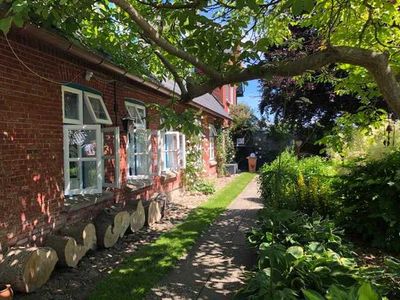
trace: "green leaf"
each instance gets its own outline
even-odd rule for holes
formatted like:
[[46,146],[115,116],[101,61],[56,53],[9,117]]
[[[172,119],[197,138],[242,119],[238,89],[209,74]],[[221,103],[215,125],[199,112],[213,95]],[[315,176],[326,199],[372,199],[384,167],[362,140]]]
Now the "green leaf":
[[306,300],[325,300],[325,298],[321,295],[315,291],[311,290],[305,290],[303,289],[302,291]]
[[287,253],[291,254],[293,256],[297,259],[303,256],[304,255],[304,251],[302,247],[298,246],[292,246],[287,249]]
[[0,19],[0,29],[3,33],[7,34],[9,32],[11,25],[12,21],[12,17],[9,16],[3,19]]
[[297,0],[293,2],[292,7],[292,13],[297,16],[301,14],[303,12],[304,6],[303,0]]
[[311,12],[314,7],[315,3],[315,1],[313,0],[304,0],[304,5],[303,3],[304,11],[306,11],[307,13]]
[[378,295],[373,289],[370,283],[363,283],[360,288],[359,287],[358,294],[359,300],[379,300],[379,296]]
[[14,24],[18,27],[22,27],[24,23],[24,20],[21,15],[15,15],[13,18],[13,20]]

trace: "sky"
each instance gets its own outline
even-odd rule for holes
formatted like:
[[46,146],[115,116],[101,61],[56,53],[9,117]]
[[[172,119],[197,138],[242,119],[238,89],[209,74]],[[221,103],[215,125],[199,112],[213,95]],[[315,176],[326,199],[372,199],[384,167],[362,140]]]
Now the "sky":
[[259,89],[259,81],[257,80],[251,80],[253,81],[248,81],[247,87],[246,85],[245,87],[244,96],[242,97],[238,97],[238,103],[243,103],[248,105],[253,109],[254,113],[257,117],[258,118],[260,118],[260,113],[258,107],[261,97],[262,93]]

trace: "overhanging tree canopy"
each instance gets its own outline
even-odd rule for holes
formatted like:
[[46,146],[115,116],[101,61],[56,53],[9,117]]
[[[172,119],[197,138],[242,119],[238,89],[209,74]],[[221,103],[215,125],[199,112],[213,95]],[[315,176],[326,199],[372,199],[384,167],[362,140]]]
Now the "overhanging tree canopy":
[[[118,63],[124,66],[131,72],[142,74],[153,74],[163,77],[168,73],[172,75],[182,90],[182,100],[186,101],[210,91],[220,85],[276,76],[296,76],[334,64],[347,70],[351,75],[343,88],[350,92],[357,92],[359,83],[374,89],[378,89],[393,110],[400,114],[400,86],[396,78],[400,65],[400,5],[399,0],[165,0],[0,0],[6,12],[0,21],[0,29],[6,34],[13,23],[19,27],[28,22],[42,26],[55,28],[89,46],[107,52]],[[291,39],[290,26],[315,28],[319,34],[321,43],[317,50],[300,57],[277,62],[263,62],[263,54],[289,40],[293,48],[305,47],[303,39]],[[194,67],[202,72],[193,72]]]

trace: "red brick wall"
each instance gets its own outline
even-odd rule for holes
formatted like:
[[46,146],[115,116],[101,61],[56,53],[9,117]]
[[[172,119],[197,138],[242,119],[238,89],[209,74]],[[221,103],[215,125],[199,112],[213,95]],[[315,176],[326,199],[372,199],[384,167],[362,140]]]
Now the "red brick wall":
[[[63,130],[61,86],[41,79],[27,70],[13,55],[3,37],[1,35],[0,40],[0,253],[6,245],[23,244],[40,244],[47,233],[69,223],[92,217],[102,208],[115,202],[121,202],[138,197],[148,197],[156,191],[168,191],[181,187],[180,177],[167,183],[160,182],[160,178],[156,175],[153,187],[137,194],[128,194],[125,189],[115,190],[115,200],[67,214],[63,212],[64,205],[63,150]],[[57,81],[72,81],[95,89],[101,92],[114,126],[120,126],[121,134],[121,176],[123,183],[126,178],[126,135],[122,127],[121,117],[126,116],[124,103],[125,97],[134,98],[148,103],[152,102],[166,104],[168,99],[165,95],[133,82],[129,82],[102,69],[77,58],[49,47],[28,37],[13,35],[10,41],[18,56],[34,71],[47,78]],[[152,137],[153,149],[153,161],[157,161],[157,135]],[[94,70],[94,77],[89,82],[84,79],[84,74],[87,69]],[[148,124],[155,134],[158,126],[157,119]],[[215,174],[215,168],[206,166],[209,174]],[[156,164],[153,168],[154,174],[158,172]],[[209,154],[205,144],[205,155]],[[115,85],[112,79],[117,79]]]

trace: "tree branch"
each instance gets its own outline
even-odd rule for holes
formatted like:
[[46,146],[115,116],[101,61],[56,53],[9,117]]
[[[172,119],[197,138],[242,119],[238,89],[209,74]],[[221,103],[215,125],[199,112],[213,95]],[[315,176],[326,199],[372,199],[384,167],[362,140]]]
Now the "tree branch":
[[365,49],[343,46],[337,46],[328,48],[299,59],[295,60],[252,66],[246,68],[239,72],[234,72],[226,74],[221,80],[209,80],[202,84],[198,85],[188,82],[187,87],[188,93],[186,97],[182,97],[182,101],[188,101],[209,92],[222,85],[243,82],[251,80],[275,76],[290,77],[300,75],[307,71],[320,69],[325,66],[334,63],[346,63],[362,67],[368,70],[376,82],[383,96],[390,106],[396,113],[400,114],[400,85],[396,79],[395,73],[391,69],[389,64],[387,55],[384,53],[380,53]]
[[160,51],[156,50],[155,49],[155,53],[156,55],[167,69],[168,69],[173,76],[181,91],[181,93],[182,97],[186,97],[188,92],[187,91],[186,87],[174,66],[168,61],[168,59],[163,56]]
[[202,0],[194,0],[193,2],[183,3],[173,3],[175,4],[169,3],[163,3],[149,2],[138,0],[136,0],[140,3],[157,9],[192,9],[199,8],[201,3],[202,3]]
[[177,48],[165,39],[159,35],[156,29],[152,27],[136,9],[126,0],[109,0],[119,7],[125,11],[130,17],[135,24],[143,31],[143,35],[145,36],[155,44],[168,53],[177,57],[191,64],[200,70],[211,78],[216,80],[220,80],[221,76],[219,72],[214,69],[206,64],[202,62],[196,57],[182,50]]

